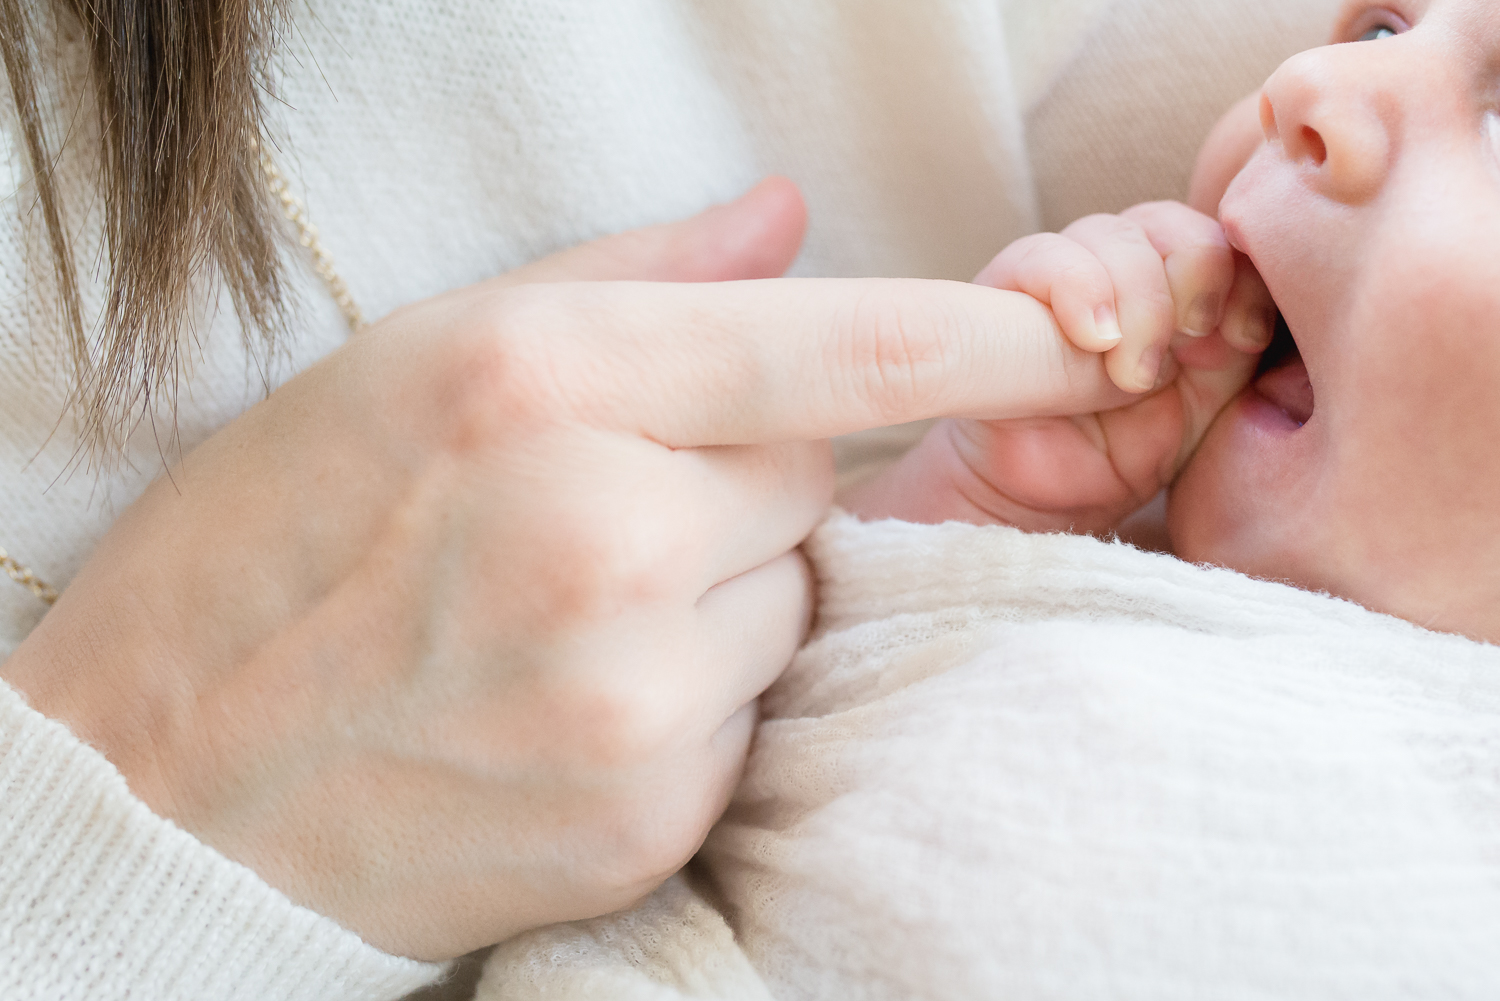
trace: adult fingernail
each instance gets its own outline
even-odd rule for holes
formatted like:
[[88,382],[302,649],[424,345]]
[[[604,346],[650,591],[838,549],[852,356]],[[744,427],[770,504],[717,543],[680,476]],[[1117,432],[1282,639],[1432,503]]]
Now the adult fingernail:
[[1137,366],[1135,383],[1139,391],[1148,391],[1156,387],[1157,381],[1161,371],[1165,350],[1165,346],[1152,346],[1145,350],[1139,360]]
[[1113,307],[1105,305],[1097,308],[1095,312],[1095,331],[1097,339],[1102,343],[1110,344],[1117,343],[1124,338]]
[[1218,298],[1210,293],[1202,293],[1195,298],[1186,310],[1181,323],[1181,331],[1191,337],[1199,338],[1208,336],[1219,323],[1222,305]]

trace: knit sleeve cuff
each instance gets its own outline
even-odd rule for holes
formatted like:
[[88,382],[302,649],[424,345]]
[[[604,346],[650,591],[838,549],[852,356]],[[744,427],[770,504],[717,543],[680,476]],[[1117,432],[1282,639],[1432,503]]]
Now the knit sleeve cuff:
[[30,708],[18,692],[0,682],[0,997],[23,999],[268,999],[394,999],[433,981],[445,968],[385,954],[330,920],[291,902],[245,867],[223,857],[151,811],[131,794],[121,774],[102,756],[62,726]]

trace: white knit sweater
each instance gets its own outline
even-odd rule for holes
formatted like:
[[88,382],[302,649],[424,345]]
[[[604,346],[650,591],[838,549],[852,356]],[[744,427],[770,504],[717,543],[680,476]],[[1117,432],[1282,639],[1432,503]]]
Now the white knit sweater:
[[[1295,48],[1320,40],[1334,0],[924,0],[612,0],[311,0],[295,6],[273,123],[283,165],[367,316],[508,269],[591,236],[688,215],[774,171],[792,176],[806,193],[813,220],[797,274],[968,277],[1011,238],[1094,211],[1182,193],[1192,152],[1217,113]],[[147,812],[106,761],[0,684],[0,998],[392,998],[438,975],[438,968],[383,955]],[[163,422],[143,424],[117,468],[82,466],[65,406],[68,372],[49,310],[51,280],[6,94],[0,110],[0,545],[63,588],[113,520],[162,468]],[[72,137],[57,168],[91,313],[99,307],[100,205],[92,196],[93,144],[78,37],[64,18],[49,43],[46,100],[58,128]],[[245,361],[233,316],[205,305],[191,376],[180,397],[171,452],[190,449],[265,393],[259,374]],[[342,320],[317,281],[299,261],[300,334],[272,377],[279,383],[343,341]],[[15,649],[45,610],[25,590],[0,587],[0,655]]]

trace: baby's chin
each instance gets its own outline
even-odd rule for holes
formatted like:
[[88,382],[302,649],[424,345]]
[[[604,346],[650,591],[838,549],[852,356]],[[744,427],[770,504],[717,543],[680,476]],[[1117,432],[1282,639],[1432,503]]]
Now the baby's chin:
[[1173,553],[1184,560],[1227,567],[1250,575],[1320,588],[1326,583],[1310,562],[1308,548],[1317,546],[1315,526],[1302,524],[1307,512],[1296,500],[1301,492],[1293,464],[1266,461],[1268,448],[1300,451],[1302,443],[1292,438],[1301,428],[1294,415],[1270,403],[1254,384],[1248,386],[1222,411],[1169,491],[1165,526]]
[[1308,493],[1252,467],[1254,457],[1235,451],[1237,417],[1232,408],[1253,406],[1248,387],[1220,417],[1167,495],[1166,532],[1170,552],[1188,562],[1221,566],[1250,576],[1336,596],[1436,631],[1453,633],[1484,642],[1500,643],[1500,613],[1481,587],[1472,586],[1483,574],[1456,572],[1450,554],[1413,533],[1393,542],[1388,531],[1379,546],[1370,544],[1367,524],[1332,511],[1317,512],[1304,502]]
[[1236,525],[1225,505],[1221,471],[1222,456],[1218,456],[1207,437],[1168,490],[1165,517],[1165,529],[1171,553],[1188,562],[1219,565],[1249,573],[1249,567],[1235,558],[1234,549],[1243,547],[1248,535],[1243,526]]

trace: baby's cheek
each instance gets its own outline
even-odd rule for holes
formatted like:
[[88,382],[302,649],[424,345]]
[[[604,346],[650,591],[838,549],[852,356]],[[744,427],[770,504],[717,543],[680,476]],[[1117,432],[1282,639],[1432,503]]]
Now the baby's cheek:
[[1172,552],[1180,558],[1195,563],[1211,563],[1226,565],[1231,563],[1220,541],[1231,534],[1222,502],[1224,469],[1217,454],[1214,432],[1210,430],[1209,435],[1189,459],[1176,479],[1169,485],[1166,524]]

